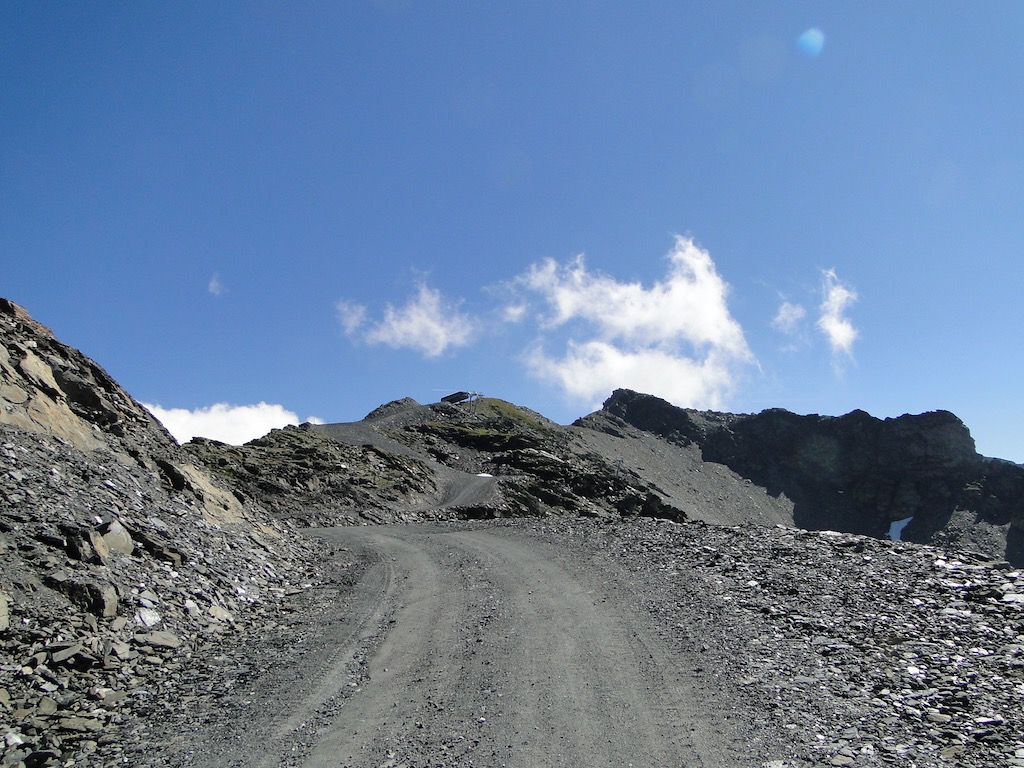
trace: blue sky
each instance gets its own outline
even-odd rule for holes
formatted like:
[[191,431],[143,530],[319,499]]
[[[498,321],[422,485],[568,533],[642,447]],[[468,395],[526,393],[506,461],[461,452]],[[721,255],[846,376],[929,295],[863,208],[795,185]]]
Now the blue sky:
[[1017,2],[418,3],[397,1],[335,3],[5,3],[0,8],[0,291],[100,363],[139,400],[162,407],[165,419],[232,440],[296,419],[355,420],[387,400],[407,395],[428,403],[455,389],[475,390],[528,406],[564,423],[590,411],[618,385],[653,392],[681,405],[747,412],[778,406],[802,413],[843,414],[857,407],[882,417],[945,407],[963,418],[984,454],[1024,461],[1024,365],[1018,337],[1023,326],[1024,126],[1024,4]]

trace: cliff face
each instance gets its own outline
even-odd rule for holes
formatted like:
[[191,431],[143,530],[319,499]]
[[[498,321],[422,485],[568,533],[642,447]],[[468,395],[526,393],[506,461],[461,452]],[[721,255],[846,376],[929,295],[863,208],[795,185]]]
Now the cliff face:
[[793,523],[800,528],[836,530],[885,538],[891,522],[913,518],[902,534],[905,540],[980,550],[992,554],[1003,554],[1014,562],[1024,561],[1024,466],[979,456],[967,427],[952,413],[941,411],[879,420],[860,410],[839,417],[801,416],[776,408],[750,416],[680,409],[656,397],[619,389],[605,402],[603,411],[634,426],[682,445],[697,445],[704,460],[726,466],[774,496],[786,495],[793,503]]

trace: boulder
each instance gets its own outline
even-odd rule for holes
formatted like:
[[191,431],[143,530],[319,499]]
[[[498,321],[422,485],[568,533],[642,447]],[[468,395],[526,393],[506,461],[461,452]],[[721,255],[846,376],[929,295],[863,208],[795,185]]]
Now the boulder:
[[46,585],[67,597],[74,605],[99,617],[112,617],[117,614],[118,602],[117,590],[111,585],[77,578],[71,578],[59,573],[47,575],[44,581]]
[[108,552],[118,554],[129,555],[133,553],[135,546],[130,533],[121,523],[118,519],[115,518],[98,527],[97,532]]

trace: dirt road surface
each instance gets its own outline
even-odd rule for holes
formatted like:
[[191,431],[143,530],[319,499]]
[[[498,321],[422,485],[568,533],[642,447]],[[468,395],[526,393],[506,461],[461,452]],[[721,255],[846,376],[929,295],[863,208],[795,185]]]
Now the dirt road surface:
[[669,646],[651,627],[651,618],[632,605],[630,585],[619,575],[602,572],[563,547],[502,528],[462,530],[441,527],[397,526],[319,530],[353,556],[368,561],[346,602],[347,619],[334,625],[327,639],[335,648],[283,690],[266,692],[245,732],[217,759],[237,766],[325,768],[419,768],[425,766],[648,766],[746,766],[742,725],[725,718],[687,652]]

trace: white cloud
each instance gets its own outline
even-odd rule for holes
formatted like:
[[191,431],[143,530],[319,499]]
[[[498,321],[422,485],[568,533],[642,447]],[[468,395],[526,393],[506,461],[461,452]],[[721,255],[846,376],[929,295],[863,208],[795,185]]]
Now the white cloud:
[[465,346],[472,341],[475,330],[475,322],[469,315],[459,312],[457,304],[445,300],[438,290],[421,285],[416,295],[400,308],[387,304],[382,321],[365,327],[365,309],[359,305],[341,301],[337,306],[340,321],[346,333],[351,337],[364,328],[363,339],[372,344],[382,343],[394,348],[409,348],[419,352],[428,358],[438,357],[451,348]]
[[848,309],[858,298],[854,290],[839,280],[834,269],[823,270],[822,302],[820,306],[820,315],[816,325],[826,338],[837,362],[839,356],[852,357],[852,346],[859,333],[845,314]]
[[[610,276],[589,271],[581,255],[564,265],[550,259],[533,266],[510,285],[515,292],[539,297],[542,307],[539,317],[539,339],[526,355],[527,365],[537,376],[556,382],[572,397],[591,400],[608,395],[615,387],[628,387],[664,397],[684,406],[719,408],[731,390],[741,366],[755,362],[739,323],[731,316],[727,304],[728,286],[719,275],[709,254],[687,238],[678,237],[668,257],[667,277],[648,288],[637,282],[620,282]],[[544,349],[556,331],[563,328],[569,332],[563,357],[550,356]],[[522,297],[511,306],[522,306]]]
[[531,371],[539,377],[555,381],[573,398],[590,401],[593,408],[616,388],[627,388],[659,396],[683,406],[717,409],[723,408],[725,395],[732,389],[734,376],[733,362],[728,355],[712,353],[700,360],[654,347],[624,349],[606,341],[592,340],[580,343],[570,340],[564,357],[556,359],[545,354],[539,345],[527,352],[526,361]]
[[220,296],[224,292],[224,288],[222,284],[218,273],[214,273],[211,277],[208,284],[208,292],[214,296]]
[[648,289],[639,283],[622,283],[609,276],[589,272],[581,255],[563,267],[551,259],[533,267],[518,281],[545,299],[553,311],[545,321],[548,326],[555,327],[574,319],[582,319],[593,324],[603,338],[643,344],[683,340],[696,345],[710,345],[731,350],[741,356],[750,355],[741,328],[730,315],[726,302],[728,287],[718,274],[710,255],[687,238],[677,237],[674,249],[668,254],[669,268],[667,278]]
[[801,330],[804,318],[806,317],[806,309],[801,305],[784,301],[773,319],[771,323],[772,327],[781,332],[788,335],[798,335]]
[[[297,414],[286,409],[280,405],[261,402],[255,405],[236,406],[225,403],[218,403],[211,406],[191,410],[180,408],[164,408],[159,405],[143,403],[146,408],[162,423],[179,443],[184,443],[196,436],[211,438],[230,444],[239,445],[267,434],[272,429],[300,423]],[[308,422],[323,423],[318,417],[309,417]]]

